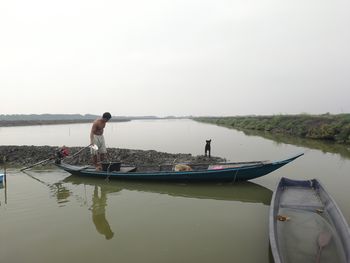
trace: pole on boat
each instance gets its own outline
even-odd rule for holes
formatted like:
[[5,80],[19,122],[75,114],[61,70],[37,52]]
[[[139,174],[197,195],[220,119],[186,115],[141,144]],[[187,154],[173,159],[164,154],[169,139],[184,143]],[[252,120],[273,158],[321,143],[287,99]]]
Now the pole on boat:
[[[38,162],[29,166],[25,167],[19,170],[22,171],[22,172],[35,166],[44,164],[53,160],[57,157],[55,156],[51,156],[51,157],[44,160]],[[90,147],[95,150],[98,150],[98,146],[94,144],[89,144],[89,145],[84,147],[77,152],[71,156],[68,156],[68,158],[73,158],[83,151],[84,150],[89,147]],[[64,155],[57,158],[61,159],[60,160],[67,156],[68,155]]]
[[77,152],[71,156],[68,156],[68,158],[73,158],[79,154],[80,153],[87,148],[89,148],[89,147],[96,151],[98,150],[98,146],[94,144],[89,144],[89,145],[84,147],[84,148],[81,149]]
[[22,171],[23,171],[31,168],[38,165],[43,164],[50,161],[54,159],[56,157],[50,157],[50,158],[43,160],[29,166],[25,167],[19,170]]

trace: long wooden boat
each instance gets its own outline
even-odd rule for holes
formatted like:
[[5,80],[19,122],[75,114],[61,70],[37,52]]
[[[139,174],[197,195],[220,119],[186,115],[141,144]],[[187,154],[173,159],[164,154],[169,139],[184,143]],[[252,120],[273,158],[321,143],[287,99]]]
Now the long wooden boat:
[[191,167],[191,171],[174,171],[172,165],[163,165],[155,167],[152,169],[146,166],[142,167],[143,166],[134,167],[122,166],[119,171],[107,172],[109,171],[96,171],[92,166],[76,166],[64,163],[56,164],[57,166],[70,173],[78,176],[97,177],[113,179],[134,180],[168,181],[193,181],[197,182],[204,181],[227,181],[231,182],[251,180],[262,176],[272,172],[289,163],[304,154],[302,153],[284,160],[278,161],[263,161],[251,162],[229,163],[221,163],[213,165],[206,165],[186,164]]
[[269,234],[271,250],[275,263],[288,262],[292,263],[295,262],[335,262],[339,263],[344,262],[350,263],[350,231],[347,223],[338,206],[322,185],[317,179],[307,180],[294,180],[283,178],[279,181],[277,188],[274,192],[271,202],[269,220]]

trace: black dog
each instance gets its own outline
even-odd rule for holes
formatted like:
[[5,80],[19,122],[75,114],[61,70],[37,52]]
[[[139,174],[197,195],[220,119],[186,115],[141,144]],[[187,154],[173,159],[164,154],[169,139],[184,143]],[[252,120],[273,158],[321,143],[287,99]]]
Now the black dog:
[[210,146],[211,142],[211,138],[210,140],[206,140],[205,151],[205,156],[207,156],[207,152],[209,152],[209,159],[211,156],[211,144]]

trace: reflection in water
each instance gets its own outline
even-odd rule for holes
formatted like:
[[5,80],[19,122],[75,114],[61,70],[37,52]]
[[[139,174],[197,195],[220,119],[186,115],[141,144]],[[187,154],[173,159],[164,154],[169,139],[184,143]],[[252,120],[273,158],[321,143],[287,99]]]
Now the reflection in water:
[[21,171],[29,177],[48,187],[49,188],[52,195],[53,196],[57,198],[57,201],[59,204],[68,202],[68,199],[71,193],[70,192],[63,184],[64,183],[59,182],[52,184],[51,184],[39,179],[36,177],[25,171]]
[[270,205],[270,201],[272,196],[272,191],[269,189],[257,184],[248,181],[234,184],[227,183],[217,184],[202,183],[188,184],[157,182],[142,182],[120,181],[107,181],[96,178],[83,178],[72,175],[64,179],[64,182],[78,185],[82,184],[86,185],[99,186],[104,193],[112,193],[120,191],[124,189],[132,191],[150,192],[152,193],[167,194],[171,196],[203,199],[226,200],[254,203],[261,203],[265,205]]
[[[108,181],[97,178],[82,178],[72,175],[59,182],[52,184],[47,183],[29,174],[26,174],[31,178],[49,187],[53,196],[57,199],[57,204],[66,203],[74,191],[68,190],[70,185],[87,185],[93,187],[92,204],[89,209],[92,213],[92,220],[98,233],[102,234],[107,240],[113,239],[114,234],[106,217],[107,199],[107,194],[118,192],[124,189],[132,191],[149,192],[153,193],[166,194],[172,196],[201,199],[227,200],[254,203],[261,203],[269,206],[272,195],[272,190],[251,182],[245,182],[233,184],[179,184],[160,182],[142,182],[114,181]],[[81,201],[84,198],[77,198]]]
[[115,193],[125,189],[130,191],[134,191],[163,194],[178,197],[219,200],[235,201],[253,203],[260,203],[267,206],[270,205],[272,194],[271,190],[262,186],[248,181],[234,184],[227,183],[211,184],[205,183],[187,184],[159,182],[141,182],[119,181],[108,181],[97,178],[82,178],[77,176],[71,175],[59,182],[51,184],[43,181],[27,173],[28,176],[46,186],[50,189],[51,194],[57,199],[57,203],[60,204],[68,202],[71,196],[76,197],[78,201],[86,204],[87,197],[77,196],[76,191],[70,188],[75,185],[84,185],[86,196],[86,186],[90,186],[93,191],[91,200],[93,204],[88,208],[92,213],[92,220],[98,233],[102,234],[107,240],[113,239],[114,234],[106,217],[107,201],[107,195],[111,193]]
[[258,136],[274,141],[278,143],[290,144],[304,147],[312,149],[321,150],[322,152],[326,152],[331,153],[340,154],[343,158],[350,159],[350,148],[347,146],[339,144],[329,141],[324,141],[312,139],[307,139],[299,137],[290,136],[282,134],[277,134],[268,132],[249,130],[242,130],[243,133],[248,136]]
[[[100,197],[98,191],[98,187],[99,186],[95,185],[92,200],[92,205],[90,209],[88,209],[92,211],[92,220],[95,226],[97,231],[103,235],[104,235],[107,240],[111,239],[114,235],[106,218],[105,211],[107,204],[107,199],[106,192],[103,187],[100,187]],[[46,186],[50,189],[51,194],[57,199],[57,203],[60,204],[68,202],[68,199],[71,195],[71,193],[64,184],[63,182],[59,182],[52,184],[46,182],[26,172],[23,172],[31,178],[37,181]]]
[[70,192],[66,187],[61,184],[63,183],[56,183],[52,185],[51,189],[51,193],[57,198],[57,202],[61,204],[67,202],[68,202],[68,197],[70,196]]
[[[2,183],[4,182],[0,183],[0,189],[1,189],[3,189],[4,193],[4,203],[7,204],[7,186],[6,186]],[[0,207],[2,205],[0,200]],[[2,190],[0,192],[1,194]]]
[[99,186],[95,185],[94,190],[92,201],[92,205],[91,209],[92,213],[92,219],[97,231],[103,235],[104,235],[107,240],[111,239],[114,235],[106,218],[106,214],[105,209],[107,205],[107,198],[106,193],[102,187],[100,187],[101,192],[99,197],[98,191],[98,187]]

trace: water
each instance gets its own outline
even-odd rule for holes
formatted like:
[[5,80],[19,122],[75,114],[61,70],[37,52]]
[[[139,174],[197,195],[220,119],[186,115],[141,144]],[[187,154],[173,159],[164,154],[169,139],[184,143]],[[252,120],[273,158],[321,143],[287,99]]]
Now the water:
[[[269,204],[273,190],[279,178],[283,176],[296,179],[318,178],[337,202],[348,222],[350,222],[350,208],[347,204],[350,196],[348,189],[350,185],[350,153],[347,147],[280,136],[272,137],[266,134],[248,134],[227,128],[185,120],[152,120],[120,123],[108,123],[105,132],[107,147],[114,147],[198,154],[203,154],[206,139],[212,139],[212,154],[234,161],[281,159],[300,152],[305,152],[304,156],[274,172],[261,178],[242,184],[199,184],[193,185],[179,184],[106,181],[99,179],[76,178],[60,170],[31,170],[24,174],[13,168],[8,171],[8,187],[0,189],[0,253],[4,262],[119,262],[271,262],[268,237],[268,222]],[[37,126],[0,128],[0,145],[51,145],[86,146],[89,142],[90,123],[70,125]]]

